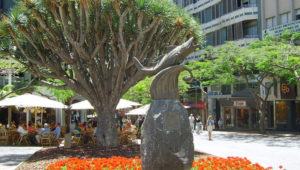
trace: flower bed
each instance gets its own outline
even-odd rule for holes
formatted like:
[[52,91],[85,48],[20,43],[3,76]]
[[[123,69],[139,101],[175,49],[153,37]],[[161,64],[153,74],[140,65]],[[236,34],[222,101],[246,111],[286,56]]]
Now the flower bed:
[[117,157],[112,157],[110,158],[100,158],[88,159],[70,158],[65,160],[57,161],[54,163],[49,165],[46,169],[49,170],[71,170],[69,169],[76,170],[87,170],[85,169],[92,170],[101,170],[120,169],[137,170],[141,169],[141,162],[139,158],[137,157],[133,158]]
[[[101,158],[87,159],[71,158],[64,160],[60,161],[56,161],[55,163],[49,165],[45,165],[47,170],[87,170],[85,169],[94,170],[111,170],[116,169],[133,170],[137,170],[141,169],[141,160],[137,157],[133,158],[117,157],[112,157],[110,158]],[[257,163],[253,164],[246,158],[232,157],[224,158],[212,157],[208,157],[205,159],[199,159],[193,162],[193,166],[192,170],[217,169],[234,169],[257,170],[265,170],[272,169],[272,167],[265,168],[258,164]]]

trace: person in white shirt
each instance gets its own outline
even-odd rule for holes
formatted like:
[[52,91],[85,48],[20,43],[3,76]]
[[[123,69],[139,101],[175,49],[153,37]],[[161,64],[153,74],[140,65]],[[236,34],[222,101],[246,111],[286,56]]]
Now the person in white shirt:
[[22,136],[26,135],[27,133],[28,135],[28,131],[24,129],[25,123],[21,123],[18,128],[17,130],[20,134]]
[[224,127],[223,122],[220,118],[218,122],[219,129],[224,129]]
[[191,114],[190,113],[189,120],[190,126],[193,133],[194,127],[194,120],[195,120],[193,115]]

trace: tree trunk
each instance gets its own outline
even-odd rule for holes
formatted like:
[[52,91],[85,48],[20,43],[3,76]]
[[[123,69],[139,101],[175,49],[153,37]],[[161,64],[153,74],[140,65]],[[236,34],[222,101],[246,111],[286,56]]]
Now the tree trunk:
[[[68,107],[68,108],[65,112],[65,127],[66,129],[64,139],[64,147],[67,148],[71,148],[72,143],[71,136],[72,136],[70,132],[70,123],[71,115],[72,111],[71,111],[70,107]],[[70,106],[72,102],[73,98],[70,98],[66,103],[68,106]]]
[[114,118],[115,113],[114,112],[115,109],[113,108],[109,108],[108,106],[106,107],[95,107],[98,117],[98,122],[96,134],[97,138],[97,144],[102,145],[100,146],[111,147],[117,146],[119,145],[117,129],[116,124],[116,122]]
[[260,120],[259,127],[260,125],[260,133],[264,134],[266,132],[265,129],[265,118],[266,112],[267,112],[265,108],[260,108],[259,110],[261,111]]

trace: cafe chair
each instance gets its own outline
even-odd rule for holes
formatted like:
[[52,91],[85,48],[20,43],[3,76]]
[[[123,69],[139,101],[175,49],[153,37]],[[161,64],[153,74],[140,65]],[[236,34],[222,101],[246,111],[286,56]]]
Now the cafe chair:
[[51,134],[47,132],[44,132],[40,134],[40,144],[43,146],[47,145],[51,145]]
[[8,144],[9,135],[8,134],[7,130],[4,128],[0,128],[0,144]]
[[17,144],[18,145],[22,144],[23,142],[25,145],[29,145],[30,144],[29,139],[27,134],[20,134]]
[[77,145],[80,144],[81,140],[81,136],[82,136],[78,130],[73,130],[74,135],[72,140],[72,144],[73,143]]

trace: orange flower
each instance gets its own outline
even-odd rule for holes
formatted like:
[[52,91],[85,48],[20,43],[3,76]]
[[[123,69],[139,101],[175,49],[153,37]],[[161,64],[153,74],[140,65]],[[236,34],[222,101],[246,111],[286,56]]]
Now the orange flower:
[[[119,169],[130,170],[141,170],[141,161],[138,157],[132,158],[128,158],[114,156],[110,158],[101,158],[87,159],[71,158],[64,160],[57,161],[49,165],[45,163],[46,170],[59,170],[63,169],[82,170],[88,169],[95,170],[100,170],[104,169],[109,170]],[[211,169],[233,169],[256,170],[269,170],[273,167],[264,168],[257,163],[253,164],[246,158],[232,157],[224,158],[212,157],[208,157],[205,159],[199,159],[193,162],[192,166],[194,170]],[[281,169],[283,168],[280,164],[279,168]]]

